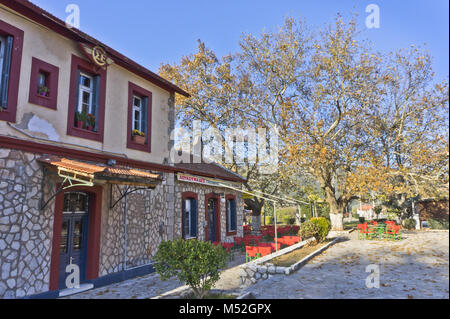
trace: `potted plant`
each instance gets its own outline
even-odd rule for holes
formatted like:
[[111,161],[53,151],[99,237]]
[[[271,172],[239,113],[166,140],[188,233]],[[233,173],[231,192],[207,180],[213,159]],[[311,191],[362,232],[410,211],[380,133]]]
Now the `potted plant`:
[[49,95],[49,88],[43,85],[40,85],[38,88],[38,94],[42,96],[48,97]]
[[92,114],[88,114],[87,117],[87,130],[92,131],[93,131],[96,125],[96,119],[94,115]]
[[83,117],[81,113],[80,112],[76,112],[75,115],[75,124],[77,128],[81,128],[82,129],[84,125]]
[[133,130],[132,134],[132,138],[133,142],[140,144],[145,144],[146,138],[145,133],[142,132],[138,130]]

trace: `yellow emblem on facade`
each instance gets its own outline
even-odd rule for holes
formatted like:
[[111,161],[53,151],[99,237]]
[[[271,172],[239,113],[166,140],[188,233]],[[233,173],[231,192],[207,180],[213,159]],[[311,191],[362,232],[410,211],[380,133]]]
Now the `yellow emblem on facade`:
[[92,57],[95,63],[101,67],[104,67],[107,63],[107,56],[105,50],[98,46],[95,46],[92,50]]

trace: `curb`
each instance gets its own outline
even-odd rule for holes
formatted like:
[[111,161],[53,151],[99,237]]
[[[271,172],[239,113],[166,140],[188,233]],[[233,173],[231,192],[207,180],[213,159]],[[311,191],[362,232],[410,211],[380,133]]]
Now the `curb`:
[[338,237],[336,239],[312,253],[290,267],[289,268],[291,273],[296,271],[298,270],[305,264],[310,260],[330,247],[336,243],[342,238]]

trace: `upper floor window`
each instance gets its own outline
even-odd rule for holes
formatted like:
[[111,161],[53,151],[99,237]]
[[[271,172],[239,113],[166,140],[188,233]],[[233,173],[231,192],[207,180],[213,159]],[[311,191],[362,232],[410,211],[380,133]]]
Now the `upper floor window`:
[[183,206],[182,210],[183,214],[182,216],[183,238],[186,239],[197,238],[197,200],[194,198],[183,198]]
[[143,112],[144,114],[144,109],[143,100],[142,98],[135,95],[133,97],[133,131],[138,131],[143,132],[146,130],[144,126],[145,126]]
[[130,82],[129,87],[128,134],[127,148],[148,152],[151,152],[151,103],[152,93]]
[[106,71],[102,69],[97,68],[89,62],[76,56],[72,56],[71,84],[70,85],[69,104],[68,135],[94,140],[102,142],[103,140],[105,106],[106,82]]
[[[4,102],[3,95],[7,87],[6,82],[8,79],[6,75],[9,73],[9,64],[10,58],[7,56],[11,54],[11,46],[12,42],[8,41],[6,37],[0,35],[0,69],[1,73],[0,82],[0,86],[1,90],[0,93],[2,97],[1,102],[1,107],[5,109],[6,109],[6,103],[2,103]],[[5,86],[2,84],[5,83]]]
[[29,97],[29,101],[30,103],[46,107],[52,109],[57,109],[58,82],[59,72],[59,68],[53,65],[33,57],[32,62],[30,86]]
[[236,205],[236,201],[234,196],[227,196],[226,204],[227,222],[227,231],[228,235],[233,234],[235,234],[237,230],[237,216]]
[[20,71],[23,43],[23,31],[0,20],[0,120],[12,122],[16,122],[16,116],[18,96]]
[[79,79],[78,98],[78,102],[77,111],[80,113],[91,114],[95,113],[93,97],[94,95],[94,84],[93,86],[94,81],[93,76],[80,72]]

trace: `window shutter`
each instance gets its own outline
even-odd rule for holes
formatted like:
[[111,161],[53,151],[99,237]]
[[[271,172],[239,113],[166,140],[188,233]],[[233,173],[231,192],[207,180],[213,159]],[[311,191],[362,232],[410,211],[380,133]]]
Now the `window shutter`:
[[9,84],[10,73],[12,53],[13,43],[14,38],[12,36],[8,36],[4,54],[3,68],[1,76],[2,76],[2,85],[0,93],[1,99],[1,106],[6,109],[7,107],[8,92]]
[[197,221],[198,219],[197,214],[198,216],[197,209],[197,200],[193,199],[191,201],[191,236],[193,237],[197,237]]
[[231,214],[231,230],[234,231],[237,229],[237,219],[236,206],[236,202],[235,200],[231,200],[230,202]]
[[75,106],[75,112],[78,112],[79,99],[80,91],[80,81],[81,75],[80,70],[77,70],[77,84],[76,89]]
[[182,199],[182,238],[185,238],[186,234],[185,233],[185,212],[186,214],[185,209],[186,211],[185,205],[185,201],[186,200]]
[[98,123],[99,105],[100,85],[100,76],[96,75],[98,76],[94,76],[93,91],[93,115],[95,116],[96,120],[96,125],[94,129],[95,129],[96,132],[98,128]]
[[143,102],[142,111],[142,121],[141,125],[145,134],[146,138],[146,142],[148,143],[149,136],[148,131],[148,97],[144,97],[142,101]]

